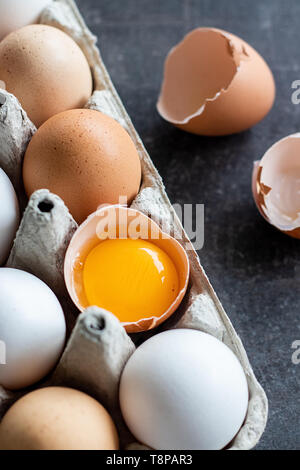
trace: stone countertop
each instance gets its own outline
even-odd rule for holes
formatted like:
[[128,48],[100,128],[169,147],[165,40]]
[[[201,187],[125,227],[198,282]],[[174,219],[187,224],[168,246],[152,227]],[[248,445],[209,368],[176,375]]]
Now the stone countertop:
[[[291,100],[293,80],[300,80],[299,30],[300,4],[298,0],[239,1],[235,0],[151,0],[77,0],[78,5],[93,33],[97,35],[104,60],[120,95],[155,164],[164,180],[170,198],[173,203],[205,204],[205,244],[199,255],[210,280],[242,340],[256,374],[268,394],[270,409],[268,427],[257,449],[300,449],[300,366],[292,363],[292,343],[300,338],[300,241],[291,239],[269,226],[258,213],[251,196],[251,177],[253,161],[259,159],[274,142],[285,136],[300,131],[300,105],[293,105]],[[277,99],[273,109],[267,118],[253,129],[242,134],[223,138],[204,138],[183,133],[164,122],[157,114],[155,106],[161,84],[164,58],[171,47],[181,40],[184,34],[198,26],[215,26],[237,34],[257,49],[265,58],[273,70],[277,86]]]

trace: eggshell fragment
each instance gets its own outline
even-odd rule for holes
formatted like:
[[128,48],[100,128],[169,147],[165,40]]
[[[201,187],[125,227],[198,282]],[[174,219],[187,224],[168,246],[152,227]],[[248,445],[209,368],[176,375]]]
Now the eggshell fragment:
[[57,28],[44,25],[29,25],[9,34],[0,44],[0,80],[4,82],[7,91],[15,95],[33,123],[38,127],[49,118],[56,114],[69,109],[84,107],[92,92],[92,77],[89,65],[81,49],[71,37]]
[[0,450],[118,450],[118,435],[114,424],[110,416],[100,403],[84,393],[73,389],[62,387],[49,387],[29,393],[23,397],[12,406],[4,417],[0,425]]
[[0,40],[4,37],[11,32],[29,24],[32,24],[37,22],[44,8],[52,2],[52,0],[0,0]]
[[256,124],[268,114],[274,102],[275,96],[275,85],[272,73],[265,61],[250,45],[233,34],[214,28],[198,28],[188,34],[177,46],[172,49],[167,58],[165,64],[164,80],[157,106],[159,112],[163,118],[178,127],[191,133],[210,136],[218,136],[237,133],[245,130]]
[[[75,233],[68,248],[65,259],[64,272],[66,285],[69,293],[73,301],[80,311],[84,311],[89,305],[84,289],[83,276],[83,268],[86,258],[93,248],[103,241],[108,239],[121,238],[128,238],[148,240],[163,250],[171,259],[175,264],[179,278],[179,288],[177,297],[164,314],[158,318],[154,316],[146,318],[142,318],[142,311],[140,320],[135,322],[122,322],[127,332],[131,333],[149,330],[156,327],[170,317],[178,307],[183,299],[188,286],[189,276],[189,260],[186,252],[177,240],[162,232],[158,225],[142,213],[138,211],[119,206],[109,206],[100,209],[90,216],[78,229]],[[140,233],[136,237],[136,229]]]
[[264,218],[271,224],[281,231],[295,238],[300,239],[300,133],[287,137],[274,144],[266,153],[260,162],[255,162],[254,167],[252,183],[253,194],[257,207]]
[[23,169],[24,186],[28,196],[40,189],[47,189],[61,197],[77,222],[81,223],[102,204],[116,204],[123,195],[130,204],[138,192],[141,181],[141,165],[139,156],[135,146],[128,133],[113,119],[98,111],[85,109],[78,109],[61,113],[53,117],[41,126],[30,142],[25,155]]

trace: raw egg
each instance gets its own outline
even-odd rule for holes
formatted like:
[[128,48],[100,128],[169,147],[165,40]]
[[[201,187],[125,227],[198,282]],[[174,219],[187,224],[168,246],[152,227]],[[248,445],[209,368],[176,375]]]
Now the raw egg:
[[20,399],[8,410],[0,425],[0,450],[118,450],[119,446],[116,428],[110,416],[100,403],[84,393],[73,389],[61,387],[48,387],[31,392]]
[[275,84],[271,70],[263,58],[247,43],[233,34],[214,28],[198,28],[188,34],[183,41],[172,49],[165,62],[164,80],[157,106],[159,112],[164,119],[182,129],[195,134],[211,136],[218,136],[237,133],[252,127],[266,116],[272,107],[275,99]]
[[27,387],[44,378],[55,366],[62,352],[65,343],[66,327],[64,315],[58,299],[46,284],[36,277],[24,271],[8,268],[0,268],[0,338],[6,346],[6,364],[0,366],[0,386],[13,390]]
[[82,110],[71,110],[57,115],[53,117],[40,127],[30,142],[25,155],[23,170],[23,176],[24,184],[28,197],[38,189],[48,189],[62,198],[77,222],[81,223],[102,204],[114,204],[119,202],[119,198],[123,196],[130,203],[138,193],[141,181],[141,165],[138,153],[134,144],[129,135],[117,121],[98,111],[86,109]]
[[[85,292],[90,305],[97,305],[111,312],[117,312],[120,321],[128,321],[132,322],[140,320],[142,311],[144,317],[154,316],[159,317],[164,313],[177,297],[179,288],[179,279],[175,265],[168,255],[154,244],[144,240],[119,239],[117,240],[108,240],[98,244],[88,255],[83,268],[83,279]],[[116,296],[116,285],[118,292]]]
[[122,323],[129,333],[148,330],[157,326],[165,320],[178,308],[185,294],[189,279],[189,261],[185,251],[178,241],[161,231],[157,224],[140,212],[120,206],[110,206],[101,209],[94,213],[78,228],[73,237],[66,254],[64,271],[66,284],[71,297],[78,308],[82,311],[93,305],[106,309],[115,315]]
[[268,222],[281,231],[295,238],[300,239],[300,133],[287,137],[274,144],[265,154],[261,161],[255,163],[254,168],[252,185],[254,198],[260,212]]
[[53,1],[51,0],[0,0],[0,40],[4,37],[11,32],[16,30],[24,26],[35,23],[38,21],[40,15],[45,7]]
[[9,34],[0,44],[0,80],[5,83],[6,90],[16,96],[34,124],[38,127],[48,119],[56,114],[69,109],[84,107],[92,92],[92,77],[89,65],[81,49],[71,37],[57,28],[44,25],[30,25]]
[[8,257],[19,223],[20,214],[19,213],[19,206],[16,194],[12,184],[4,171],[0,167],[0,266],[4,264]]
[[188,329],[177,329],[155,335],[140,346],[131,356],[124,369],[120,384],[120,403],[123,416],[128,427],[138,441],[156,450],[219,450],[225,448],[237,434],[243,423],[247,412],[249,395],[246,377],[239,361],[230,349],[220,341],[209,335],[199,331]]

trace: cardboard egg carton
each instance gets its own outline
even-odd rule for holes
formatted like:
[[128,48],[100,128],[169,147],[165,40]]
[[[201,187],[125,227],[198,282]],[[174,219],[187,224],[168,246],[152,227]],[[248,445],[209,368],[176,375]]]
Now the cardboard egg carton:
[[[242,343],[218,299],[182,226],[167,196],[163,183],[131,121],[112,83],[96,45],[96,39],[88,29],[73,0],[57,0],[44,10],[40,23],[51,25],[61,29],[71,36],[80,46],[85,54],[93,72],[95,90],[86,107],[104,112],[119,121],[128,132],[135,143],[141,159],[143,177],[142,188],[131,206],[152,217],[155,222],[170,229],[170,233],[182,233],[181,243],[187,250],[191,267],[190,284],[184,300],[178,311],[156,330],[129,336],[116,318],[106,311],[93,307],[80,315],[67,294],[63,276],[63,267],[65,252],[77,225],[62,200],[45,189],[33,194],[25,210],[7,265],[30,272],[45,281],[53,290],[59,298],[65,311],[69,335],[68,343],[55,372],[35,388],[49,384],[70,386],[84,391],[98,399],[108,410],[115,420],[120,436],[122,448],[133,449],[146,448],[137,443],[124,424],[119,407],[118,394],[119,381],[123,368],[138,344],[159,331],[174,328],[192,328],[209,333],[228,345],[239,359],[246,375],[249,388],[249,401],[248,412],[243,426],[228,448],[234,450],[245,450],[253,448],[259,440],[266,426],[268,407],[266,395],[255,377]],[[26,203],[21,180],[21,169],[23,156],[29,141],[36,130],[15,97],[4,91],[0,92],[0,164],[10,177],[14,184],[22,204]],[[0,387],[0,420],[11,404],[27,391],[9,392]]]

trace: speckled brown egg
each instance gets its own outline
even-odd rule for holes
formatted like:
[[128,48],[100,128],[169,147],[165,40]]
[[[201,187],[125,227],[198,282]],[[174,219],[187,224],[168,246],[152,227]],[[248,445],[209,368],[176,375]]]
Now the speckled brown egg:
[[61,387],[49,387],[29,393],[15,403],[5,415],[0,425],[0,450],[117,450],[119,445],[117,432],[114,424],[110,416],[100,403],[84,393],[73,389]]
[[102,204],[118,204],[120,195],[126,197],[129,204],[133,200],[139,190],[141,179],[141,166],[139,156],[133,141],[125,130],[117,121],[98,111],[85,109],[83,110],[73,110],[58,114],[50,119],[40,127],[28,146],[24,161],[23,172],[24,185],[28,196],[38,189],[48,189],[62,198],[77,222],[81,223]]
[[0,44],[0,80],[4,82],[7,91],[15,95],[31,119],[37,127],[57,113],[70,109],[83,107],[91,96],[93,85],[91,71],[86,58],[81,49],[70,36],[56,28],[44,25],[29,25],[9,34]]

